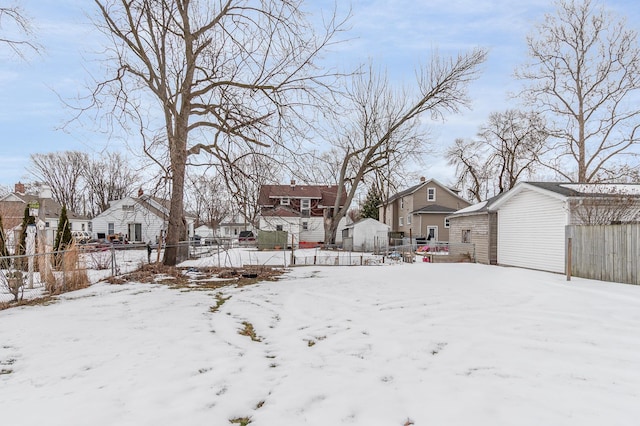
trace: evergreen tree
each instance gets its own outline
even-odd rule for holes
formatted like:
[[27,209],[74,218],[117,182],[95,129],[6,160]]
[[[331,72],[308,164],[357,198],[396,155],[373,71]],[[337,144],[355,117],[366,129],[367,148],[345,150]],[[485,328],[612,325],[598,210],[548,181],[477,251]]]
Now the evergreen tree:
[[63,204],[57,228],[54,246],[54,251],[58,251],[63,250],[71,243],[72,239],[69,221],[68,220],[66,207]]
[[369,190],[366,198],[361,208],[360,214],[362,218],[372,218],[378,221],[379,215],[379,211],[378,207],[381,203],[381,197],[379,193],[373,185]]
[[24,213],[21,230],[19,243],[17,247],[17,255],[26,255],[26,244],[27,228],[28,226],[36,223],[35,217],[31,216],[28,207],[25,207]]
[[8,249],[6,243],[6,238],[2,221],[2,217],[0,215],[0,257],[4,257],[0,262],[0,269],[7,269],[9,264],[9,259],[5,259],[9,254]]

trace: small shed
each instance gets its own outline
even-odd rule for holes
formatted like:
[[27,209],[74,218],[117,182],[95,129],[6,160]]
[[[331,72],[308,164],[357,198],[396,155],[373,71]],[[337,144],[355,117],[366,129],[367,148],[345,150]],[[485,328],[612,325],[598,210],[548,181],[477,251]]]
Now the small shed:
[[346,226],[342,231],[343,247],[345,250],[358,251],[374,251],[384,249],[388,246],[388,234],[390,230],[390,226],[371,218],[365,218]]
[[457,211],[452,215],[447,217],[449,224],[449,235],[450,255],[456,258],[468,256],[472,254],[477,263],[497,265],[497,213],[494,211],[489,211],[489,207],[501,196],[499,195],[492,198]]

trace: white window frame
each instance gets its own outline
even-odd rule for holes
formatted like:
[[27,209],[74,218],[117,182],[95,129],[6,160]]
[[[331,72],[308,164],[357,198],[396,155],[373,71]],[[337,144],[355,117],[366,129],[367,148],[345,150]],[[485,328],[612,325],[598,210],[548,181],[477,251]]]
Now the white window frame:
[[436,188],[434,187],[428,187],[427,190],[427,201],[436,201]]
[[407,225],[411,225],[411,215],[409,215],[411,214],[407,215]]
[[307,198],[305,198],[300,200],[300,211],[302,216],[305,217],[310,217],[311,207],[311,200]]
[[309,222],[307,221],[303,221],[302,224],[302,230],[304,231],[308,231],[309,229]]
[[404,198],[402,197],[400,201],[400,208],[403,209],[404,209]]
[[444,221],[444,227],[446,228],[450,228],[450,223],[449,218],[445,218]]
[[115,223],[111,222],[107,224],[108,232],[107,230],[107,235],[111,235],[115,234]]
[[288,197],[282,197],[280,200],[280,204],[283,205],[290,205],[290,198]]
[[400,216],[399,219],[399,226],[404,226],[404,220],[403,216]]

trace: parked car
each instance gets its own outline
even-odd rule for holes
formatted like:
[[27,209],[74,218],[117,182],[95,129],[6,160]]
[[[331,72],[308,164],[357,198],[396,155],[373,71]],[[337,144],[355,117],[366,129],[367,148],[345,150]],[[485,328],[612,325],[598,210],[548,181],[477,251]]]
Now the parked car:
[[252,243],[256,241],[255,234],[251,231],[241,231],[238,236],[238,240],[241,244],[244,243]]
[[91,241],[92,237],[91,233],[87,231],[72,231],[71,234],[76,243],[83,244],[85,244]]

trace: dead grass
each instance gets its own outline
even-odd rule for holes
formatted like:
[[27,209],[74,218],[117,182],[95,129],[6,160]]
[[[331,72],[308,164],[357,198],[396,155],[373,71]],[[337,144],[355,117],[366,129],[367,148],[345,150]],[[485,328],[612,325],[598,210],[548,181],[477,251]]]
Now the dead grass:
[[210,307],[210,312],[214,313],[218,311],[221,306],[228,300],[232,297],[231,296],[225,297],[227,298],[223,297],[222,292],[221,294],[220,292],[216,294],[216,305]]
[[229,422],[233,424],[238,424],[241,426],[246,426],[250,424],[251,422],[251,418],[249,417],[244,417],[240,418],[230,419]]
[[56,302],[55,298],[51,296],[44,296],[40,297],[31,299],[26,299],[20,300],[16,302],[6,302],[0,303],[0,311],[7,309],[16,307],[21,306],[45,306]]
[[255,330],[252,324],[246,321],[245,322],[241,322],[244,328],[239,331],[238,333],[242,335],[250,337],[252,341],[259,342],[261,342],[261,339],[256,335]]

